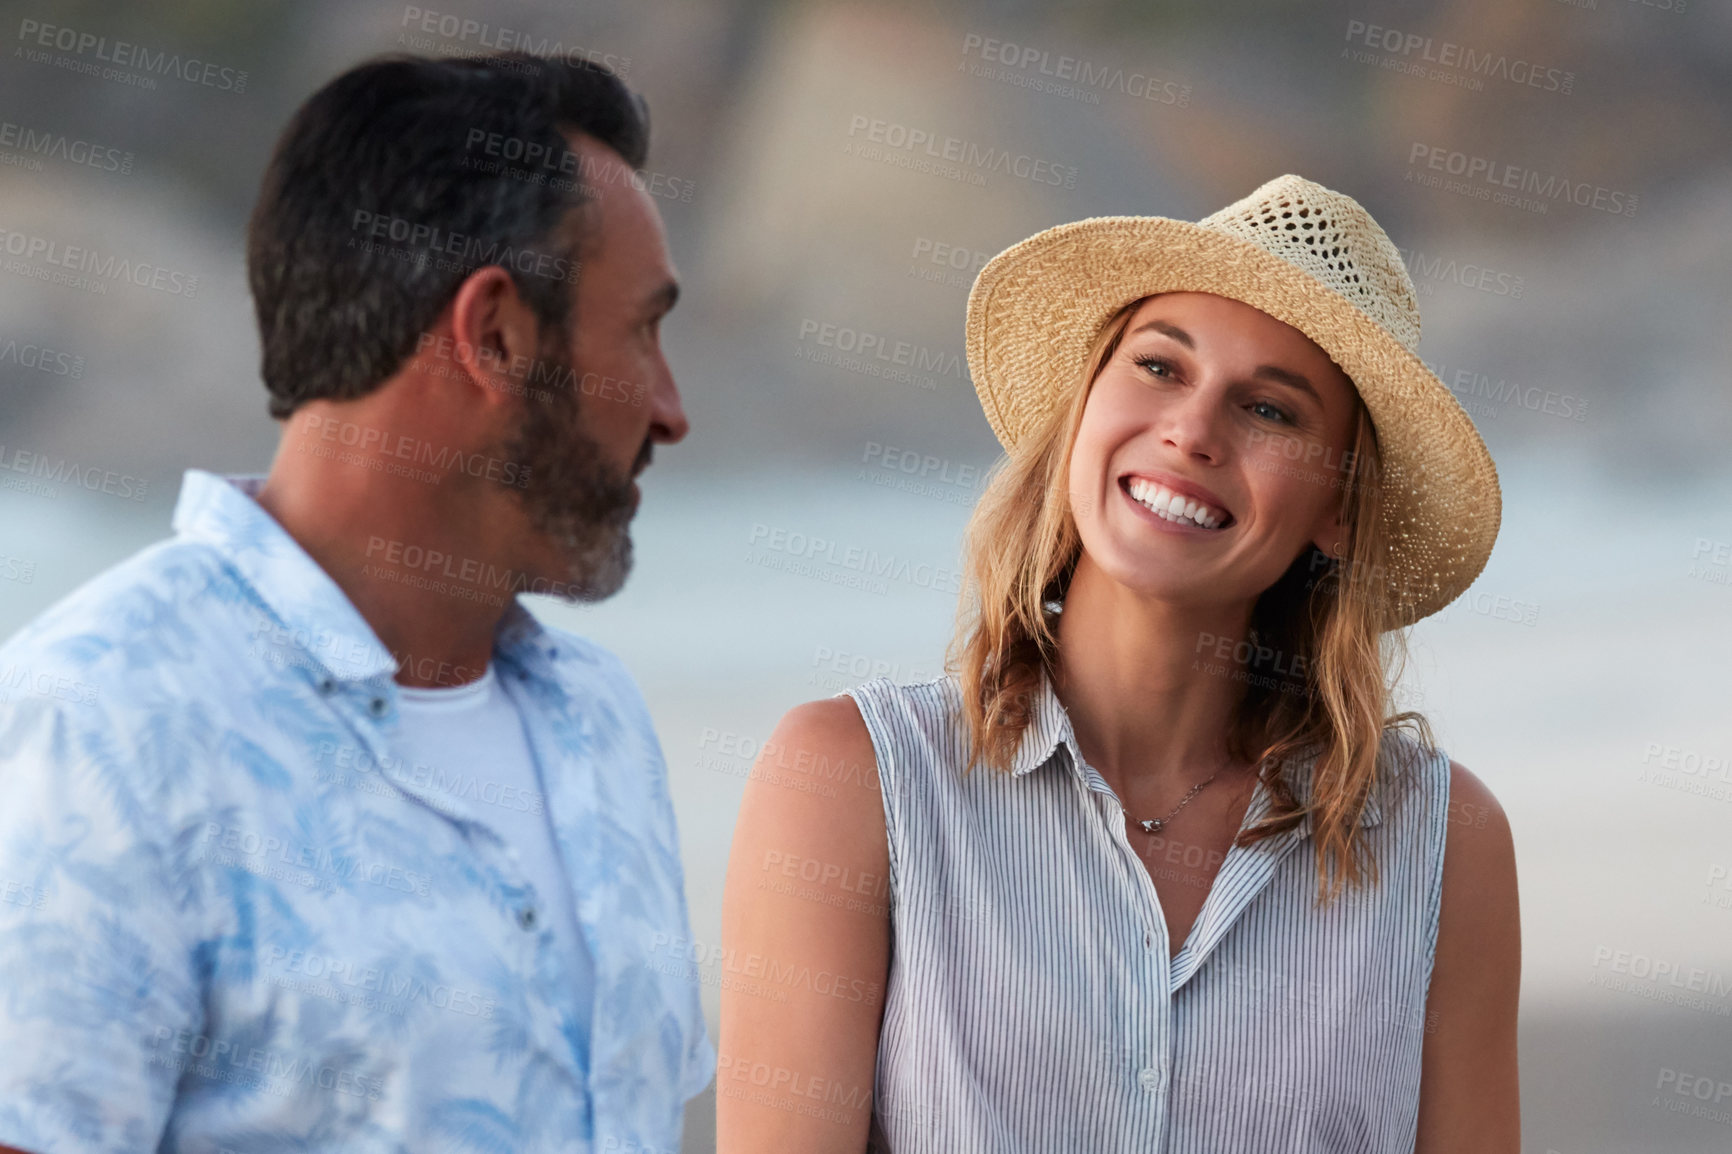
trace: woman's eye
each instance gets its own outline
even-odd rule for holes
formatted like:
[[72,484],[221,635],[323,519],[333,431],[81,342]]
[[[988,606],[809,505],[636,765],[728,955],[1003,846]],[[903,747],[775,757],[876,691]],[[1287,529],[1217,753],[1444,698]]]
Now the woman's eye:
[[[1170,377],[1173,373],[1173,366],[1170,361],[1144,354],[1133,356],[1133,362],[1153,374]],[[1163,370],[1163,373],[1156,373],[1156,369]]]
[[1293,423],[1291,417],[1282,409],[1268,401],[1256,401],[1249,407],[1258,415],[1277,422],[1289,424]]

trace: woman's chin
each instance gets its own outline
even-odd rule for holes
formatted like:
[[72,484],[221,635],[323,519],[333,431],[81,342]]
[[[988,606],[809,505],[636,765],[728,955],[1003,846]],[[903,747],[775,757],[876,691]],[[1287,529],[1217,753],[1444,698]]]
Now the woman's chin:
[[1176,606],[1220,602],[1222,589],[1219,573],[1215,570],[1187,564],[1181,559],[1149,557],[1146,553],[1140,556],[1119,558],[1115,563],[1101,566],[1104,573],[1126,593],[1144,600],[1169,603]]

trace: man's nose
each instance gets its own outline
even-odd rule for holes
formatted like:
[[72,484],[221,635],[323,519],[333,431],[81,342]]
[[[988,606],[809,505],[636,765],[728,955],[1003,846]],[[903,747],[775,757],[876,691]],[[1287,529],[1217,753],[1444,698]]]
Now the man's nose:
[[[684,411],[681,396],[670,372],[651,391],[651,422],[649,435],[651,440],[663,443],[677,443],[685,438],[689,431],[689,421]],[[646,466],[648,442],[646,442]]]

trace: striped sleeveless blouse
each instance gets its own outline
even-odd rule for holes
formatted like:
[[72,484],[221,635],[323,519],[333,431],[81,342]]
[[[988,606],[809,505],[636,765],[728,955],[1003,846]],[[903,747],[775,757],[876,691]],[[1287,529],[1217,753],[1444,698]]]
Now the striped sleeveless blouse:
[[[1127,839],[1119,799],[1078,751],[1067,713],[1046,681],[1009,775],[983,767],[964,775],[960,685],[949,676],[904,686],[880,677],[848,691],[862,713],[878,761],[888,838],[892,947],[875,1080],[872,1150],[908,1154],[1018,1154],[1143,1151],[1171,1154],[1407,1154],[1415,1146],[1425,1011],[1438,923],[1450,772],[1446,754],[1425,760],[1411,737],[1390,732],[1378,754],[1380,779],[1360,823],[1380,871],[1380,884],[1315,908],[1317,875],[1309,824],[1227,853],[1183,948],[1173,956],[1155,887]],[[1259,781],[1244,818],[1247,825],[1268,811],[1271,797]],[[1296,796],[1307,798],[1308,762],[1286,768]]]

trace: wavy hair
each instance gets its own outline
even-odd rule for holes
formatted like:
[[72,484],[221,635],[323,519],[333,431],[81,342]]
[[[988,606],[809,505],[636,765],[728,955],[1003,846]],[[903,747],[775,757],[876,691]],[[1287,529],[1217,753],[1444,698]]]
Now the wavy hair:
[[[1428,757],[1437,752],[1431,729],[1421,713],[1389,711],[1407,654],[1405,634],[1393,627],[1403,594],[1386,586],[1388,542],[1381,526],[1383,470],[1374,427],[1356,392],[1351,453],[1331,483],[1340,486],[1348,540],[1339,560],[1310,545],[1254,604],[1247,644],[1246,690],[1227,733],[1231,755],[1255,763],[1274,803],[1266,817],[1236,835],[1235,844],[1248,845],[1295,827],[1309,814],[1319,874],[1318,902],[1332,900],[1343,888],[1377,884],[1377,867],[1358,832],[1360,817],[1378,778],[1385,730],[1403,730]],[[1056,621],[1082,549],[1070,505],[1067,480],[1074,441],[1092,385],[1119,346],[1132,315],[1146,297],[1124,305],[1099,329],[1075,384],[997,467],[968,522],[964,548],[966,583],[945,665],[961,685],[969,764],[1007,772],[1033,714],[1041,677],[1051,675],[1057,654]],[[1285,772],[1290,762],[1314,755],[1308,800],[1300,803]],[[1294,672],[1256,670],[1275,654]]]

